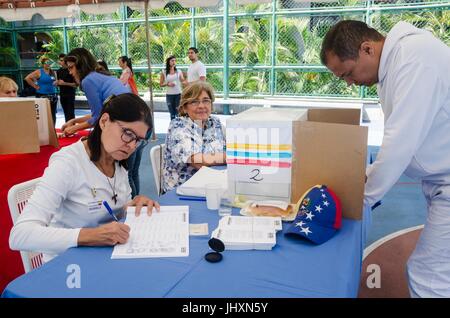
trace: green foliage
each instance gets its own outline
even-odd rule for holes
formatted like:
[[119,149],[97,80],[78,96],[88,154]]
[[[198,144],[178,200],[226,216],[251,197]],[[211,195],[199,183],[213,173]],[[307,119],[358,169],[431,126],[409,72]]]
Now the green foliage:
[[[296,95],[339,96],[357,97],[360,93],[358,87],[347,87],[346,83],[336,78],[321,65],[319,56],[322,39],[331,26],[341,19],[365,20],[366,12],[355,13],[348,11],[322,12],[322,8],[366,8],[367,0],[341,0],[317,2],[310,1],[277,0],[276,5],[277,14],[273,26],[271,14],[273,3],[239,5],[230,0],[230,13],[228,29],[230,34],[229,47],[229,92],[247,96],[270,93],[273,85],[275,94]],[[208,67],[207,79],[219,93],[223,91],[223,74],[224,54],[222,6],[195,9],[194,20],[191,14],[193,10],[183,8],[175,2],[162,9],[149,11],[150,43],[150,58],[153,69],[151,84],[155,93],[164,94],[164,89],[159,88],[159,73],[168,55],[175,55],[180,69],[185,70],[190,63],[187,57],[187,49],[194,44],[199,50],[201,59]],[[370,11],[371,25],[385,34],[399,21],[407,21],[421,28],[429,30],[450,46],[450,10],[443,5],[433,9],[396,9],[397,5],[415,3],[419,5],[439,1],[427,0],[395,0],[391,1],[370,1],[369,6],[393,6],[388,9]],[[88,48],[97,58],[102,58],[112,67],[117,67],[117,58],[123,54],[122,22],[112,23],[104,26],[78,27],[68,27],[68,38],[69,50],[76,47]],[[127,22],[127,53],[133,60],[137,84],[140,91],[148,91],[149,75],[143,67],[147,66],[147,42],[144,22]],[[0,32],[0,67],[17,65],[16,56],[12,43],[3,41]],[[52,41],[44,46],[48,51],[47,55],[54,60],[64,47],[61,29],[48,31]],[[121,11],[107,15],[89,15],[82,13],[80,17],[82,22],[105,21],[121,21]],[[127,8],[127,20],[144,18],[143,11]],[[376,87],[365,89],[366,97],[376,97]],[[275,83],[270,83],[272,67],[275,67]],[[291,13],[292,10],[310,10],[310,13]],[[289,67],[293,69],[282,69],[278,66]],[[203,17],[212,14],[220,16]],[[195,34],[190,33],[195,28]]]
[[408,22],[416,26],[430,31],[438,38],[448,45],[450,45],[450,10],[431,10],[419,10],[394,14],[395,13],[387,14],[377,14],[372,16],[372,25],[379,29],[382,33],[386,34],[397,22],[402,21]]
[[12,39],[11,34],[4,32],[0,32],[0,68],[4,68],[8,67],[12,68],[17,67],[18,63],[18,58],[17,60],[16,52],[12,45]]
[[270,64],[270,20],[266,18],[240,18],[235,20],[234,27],[235,32],[231,36],[230,47],[231,59],[231,63],[247,65],[254,65],[261,64],[263,65]]
[[[223,24],[221,19],[209,19],[207,20],[203,20],[197,21],[195,26],[196,32],[196,38],[197,42],[196,46],[199,51],[199,56],[203,63],[208,64],[223,64]],[[187,54],[187,50],[189,46],[184,47],[184,56],[186,56],[185,61],[188,62]]]
[[[48,51],[42,56],[45,56],[49,58],[49,59],[53,61],[52,67],[54,68],[58,68],[59,67],[58,62],[57,64],[59,54],[64,52],[63,35],[61,31],[50,31],[45,33],[49,35],[50,39],[51,37],[51,42],[42,46]],[[40,56],[38,56],[39,60]]]
[[109,27],[81,28],[73,29],[68,31],[69,51],[74,48],[81,47],[88,49],[96,58],[105,60],[108,66],[116,66],[118,58],[122,55],[122,36],[120,27],[115,27],[107,26]]

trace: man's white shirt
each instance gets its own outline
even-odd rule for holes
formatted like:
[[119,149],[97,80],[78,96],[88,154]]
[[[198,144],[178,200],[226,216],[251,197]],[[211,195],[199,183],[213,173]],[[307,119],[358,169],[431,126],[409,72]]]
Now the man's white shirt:
[[450,184],[450,48],[433,36],[427,31],[416,28],[410,24],[399,21],[387,35],[380,61],[378,92],[385,119],[385,124],[383,142],[375,162],[367,168],[367,181],[365,189],[365,203],[371,206],[383,197],[404,172],[411,177],[434,182],[440,184]]
[[198,81],[202,76],[206,77],[206,68],[204,64],[201,61],[197,60],[196,62],[191,64],[188,69],[187,74],[187,80],[189,83],[192,82]]

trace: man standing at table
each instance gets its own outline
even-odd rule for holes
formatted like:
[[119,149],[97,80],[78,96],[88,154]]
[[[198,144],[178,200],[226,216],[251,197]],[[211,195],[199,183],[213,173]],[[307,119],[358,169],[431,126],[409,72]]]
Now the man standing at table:
[[202,81],[206,81],[206,68],[204,64],[199,60],[198,53],[198,49],[194,47],[190,47],[188,51],[188,56],[190,60],[192,63],[189,67],[187,73],[187,82],[190,83],[201,80]]
[[75,99],[75,92],[77,85],[73,77],[69,72],[66,64],[64,60],[66,54],[62,53],[59,55],[59,59],[60,69],[57,70],[57,79],[54,83],[59,87],[60,97],[60,102],[64,112],[65,118],[65,122],[67,122],[75,117],[74,109]]
[[362,22],[349,20],[339,22],[328,32],[323,41],[321,53],[321,60],[336,76],[346,81],[348,85],[352,84],[370,86],[378,82],[378,93],[385,118],[383,141],[375,162],[367,170],[367,179],[365,189],[365,204],[371,206],[383,197],[396,182],[403,173],[422,181],[423,192],[428,204],[428,213],[426,223],[416,247],[407,264],[410,293],[412,297],[450,297],[450,89],[450,48],[427,31],[416,28],[412,25],[404,22],[397,23],[385,37]]

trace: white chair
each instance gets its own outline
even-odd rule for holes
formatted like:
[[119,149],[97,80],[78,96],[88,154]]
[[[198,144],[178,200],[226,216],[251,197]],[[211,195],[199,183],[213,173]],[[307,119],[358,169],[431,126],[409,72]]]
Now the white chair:
[[165,144],[161,144],[155,146],[151,148],[150,153],[150,158],[155,182],[158,195],[159,197],[162,193],[162,183],[163,177],[162,172],[164,164],[164,153],[166,146]]
[[[33,192],[37,184],[41,178],[37,178],[18,184],[17,184],[10,188],[8,195],[8,203],[13,223],[14,224],[27,203]],[[24,251],[20,251],[21,256],[25,272],[26,273],[32,270],[41,266],[43,262],[43,257],[42,253],[28,252]]]

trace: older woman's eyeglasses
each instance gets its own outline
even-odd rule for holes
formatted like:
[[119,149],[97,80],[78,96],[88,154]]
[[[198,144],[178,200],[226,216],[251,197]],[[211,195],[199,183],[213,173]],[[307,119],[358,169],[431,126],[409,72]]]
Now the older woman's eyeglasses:
[[200,105],[201,104],[205,105],[206,106],[211,106],[212,102],[211,99],[205,99],[201,100],[192,100],[189,104],[194,106],[196,107]]
[[122,133],[121,137],[122,141],[128,144],[134,141],[136,142],[136,148],[141,146],[145,146],[148,142],[148,140],[147,139],[138,137],[132,130],[124,127],[117,122],[116,122],[120,127],[122,129]]

